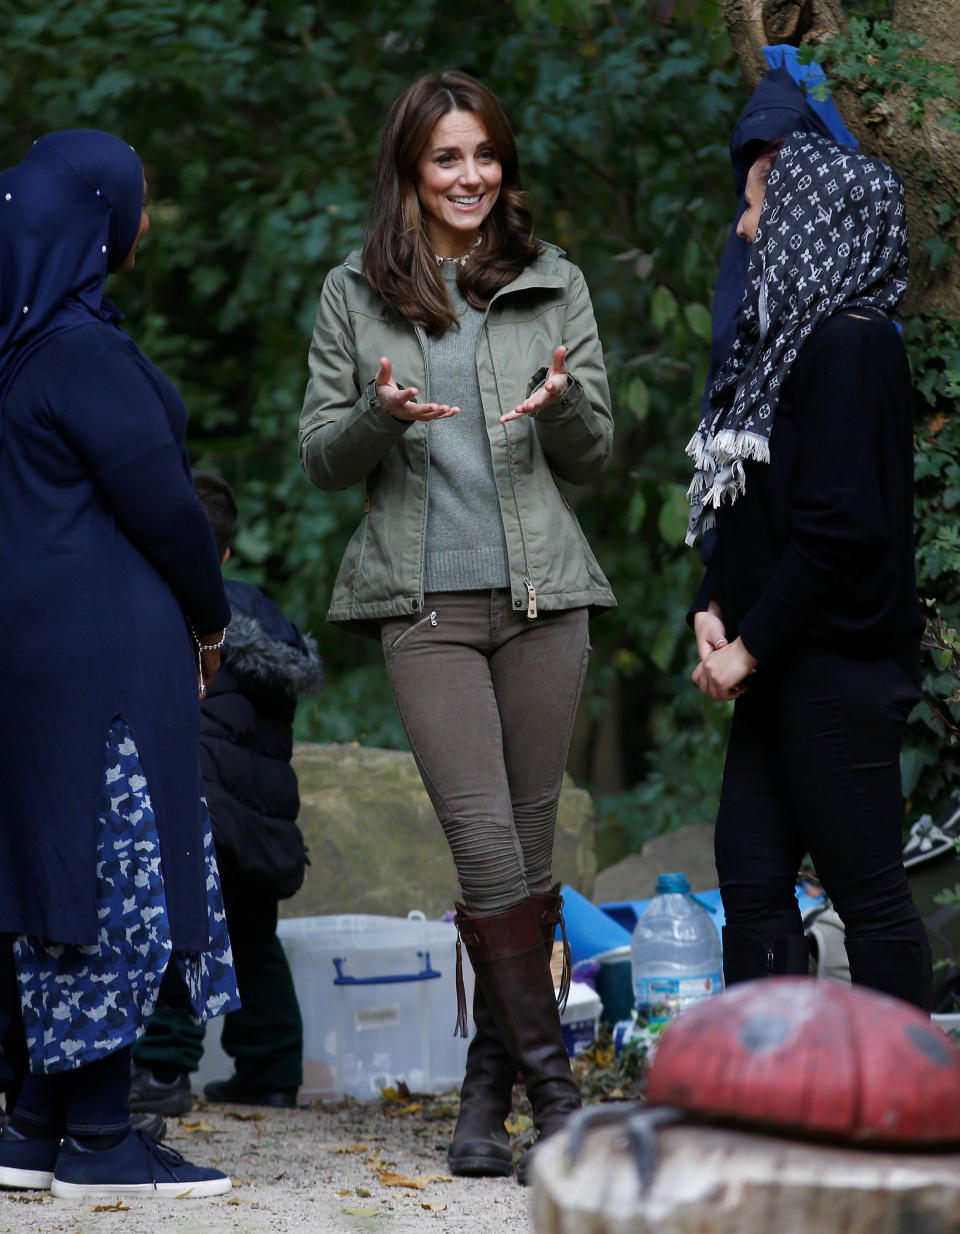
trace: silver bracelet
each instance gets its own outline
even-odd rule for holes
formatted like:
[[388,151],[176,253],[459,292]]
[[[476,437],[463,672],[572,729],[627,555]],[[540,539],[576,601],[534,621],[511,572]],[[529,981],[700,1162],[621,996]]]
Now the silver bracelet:
[[219,651],[224,647],[226,638],[226,627],[220,639],[217,643],[207,644],[201,643],[196,633],[191,626],[190,630],[195,642],[198,653],[198,676],[200,680],[199,691],[200,698],[203,698],[206,692],[206,686],[203,679],[202,653],[205,651]]
[[226,632],[225,630],[220,640],[216,643],[210,644],[201,644],[194,634],[194,636],[197,643],[198,650],[203,651],[221,650],[225,644],[226,636]]

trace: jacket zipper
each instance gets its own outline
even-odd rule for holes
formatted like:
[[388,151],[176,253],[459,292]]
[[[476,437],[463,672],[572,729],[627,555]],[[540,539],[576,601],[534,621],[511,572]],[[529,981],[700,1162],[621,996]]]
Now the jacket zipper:
[[[505,424],[502,428],[506,438],[507,460],[516,511],[525,571],[529,572],[527,552],[519,501],[517,495],[508,435]],[[536,588],[527,572],[521,580],[527,592],[527,618],[532,620],[538,617]],[[491,361],[493,367],[493,354],[486,327],[491,305],[500,294],[498,290],[487,305],[481,325],[481,336],[485,340]]]
[[432,627],[438,627],[438,620],[436,610],[431,610],[430,612],[408,627],[397,636],[391,644],[391,650],[395,650],[413,633],[422,626],[428,622]]
[[[420,551],[419,608],[423,608],[425,560],[425,543],[428,514],[430,449],[429,422],[425,422],[424,444],[426,453],[424,512],[420,534]],[[414,333],[420,347],[425,381],[424,401],[430,402],[429,364],[426,337],[422,327],[414,324]],[[432,612],[428,615],[432,625],[436,625],[436,614]],[[399,641],[407,636],[403,633]]]
[[534,584],[528,577],[524,577],[522,581],[527,590],[528,603],[527,610],[527,615],[528,619],[534,619],[538,616],[537,609],[537,603],[536,590]]

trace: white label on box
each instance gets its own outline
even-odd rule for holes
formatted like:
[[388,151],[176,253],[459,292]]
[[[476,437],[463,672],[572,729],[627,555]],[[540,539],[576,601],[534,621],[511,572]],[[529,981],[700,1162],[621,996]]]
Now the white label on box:
[[380,1029],[398,1023],[400,1018],[400,1014],[398,1005],[367,1008],[358,1008],[355,1012],[355,1027],[358,1032],[373,1029]]

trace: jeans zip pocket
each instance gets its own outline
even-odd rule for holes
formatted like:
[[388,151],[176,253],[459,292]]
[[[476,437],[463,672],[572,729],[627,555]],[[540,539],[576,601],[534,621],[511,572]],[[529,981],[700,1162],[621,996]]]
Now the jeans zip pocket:
[[427,614],[401,632],[391,643],[391,651],[395,650],[412,634],[422,626],[427,623],[434,627],[438,626],[438,620],[436,610],[432,610]]

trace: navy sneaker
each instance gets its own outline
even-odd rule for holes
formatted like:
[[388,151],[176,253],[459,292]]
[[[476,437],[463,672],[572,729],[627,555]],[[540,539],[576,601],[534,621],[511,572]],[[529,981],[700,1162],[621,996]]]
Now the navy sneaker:
[[42,1190],[50,1189],[60,1145],[59,1139],[39,1139],[26,1137],[8,1124],[0,1130],[0,1187]]
[[195,1166],[170,1147],[158,1144],[143,1133],[131,1130],[117,1146],[106,1150],[94,1150],[83,1147],[71,1136],[64,1137],[56,1162],[51,1188],[52,1194],[59,1198],[73,1198],[86,1195],[123,1195],[151,1193],[174,1198],[203,1197],[225,1194],[232,1188],[231,1179],[219,1170]]

